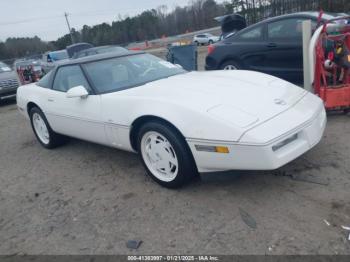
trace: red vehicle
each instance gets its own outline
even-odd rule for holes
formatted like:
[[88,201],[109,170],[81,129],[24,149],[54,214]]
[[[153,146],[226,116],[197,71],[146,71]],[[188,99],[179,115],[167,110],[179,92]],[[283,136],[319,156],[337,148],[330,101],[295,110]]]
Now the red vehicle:
[[42,76],[42,70],[41,66],[38,62],[31,60],[25,60],[21,61],[15,62],[15,66],[19,79],[20,79],[21,85],[23,85],[39,81]]
[[314,63],[311,68],[314,75],[314,91],[325,103],[326,110],[344,110],[345,113],[349,112],[350,106],[350,23],[349,25],[350,16],[333,19],[328,21],[324,25],[317,29],[312,38],[310,46],[311,53]]

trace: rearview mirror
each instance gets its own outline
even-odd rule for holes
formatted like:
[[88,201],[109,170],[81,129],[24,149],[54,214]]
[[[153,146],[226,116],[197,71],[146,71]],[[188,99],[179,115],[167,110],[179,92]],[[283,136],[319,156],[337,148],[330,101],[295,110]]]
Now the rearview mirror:
[[87,97],[89,94],[85,87],[80,85],[72,88],[67,91],[66,96],[68,98],[87,98]]

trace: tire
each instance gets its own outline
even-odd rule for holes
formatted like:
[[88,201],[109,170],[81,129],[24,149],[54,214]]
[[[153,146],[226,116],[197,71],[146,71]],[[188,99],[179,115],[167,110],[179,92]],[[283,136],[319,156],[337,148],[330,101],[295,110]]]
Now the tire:
[[230,60],[225,62],[220,66],[221,71],[222,70],[238,70],[243,68],[238,64],[238,63],[233,60]]
[[201,44],[197,41],[193,42],[198,46]]
[[[30,111],[30,119],[32,128],[35,135],[40,144],[44,147],[48,149],[52,149],[57,147],[63,144],[67,141],[67,138],[54,132],[51,128],[43,112],[37,107],[33,107]],[[40,126],[41,128],[42,131],[40,131]]]
[[138,135],[138,151],[143,164],[146,169],[149,176],[160,185],[169,188],[178,188],[187,183],[198,174],[192,154],[187,144],[182,136],[171,127],[160,122],[155,121],[144,124],[140,129]]
[[210,45],[214,44],[213,40],[209,40],[208,45]]

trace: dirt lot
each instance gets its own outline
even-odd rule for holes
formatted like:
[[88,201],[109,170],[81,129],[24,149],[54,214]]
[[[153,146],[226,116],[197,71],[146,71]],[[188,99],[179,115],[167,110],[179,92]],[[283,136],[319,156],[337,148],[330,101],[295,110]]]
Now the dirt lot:
[[[350,225],[350,117],[342,115],[329,116],[325,137],[319,145],[308,153],[277,172],[230,172],[226,174],[210,174],[180,190],[163,189],[148,178],[136,155],[73,139],[67,145],[52,151],[43,149],[36,141],[29,125],[19,114],[14,103],[1,103],[0,110],[0,254],[186,254],[350,254],[350,243],[347,239],[348,233],[340,227]],[[138,250],[129,250],[126,246],[126,240],[143,240]]]

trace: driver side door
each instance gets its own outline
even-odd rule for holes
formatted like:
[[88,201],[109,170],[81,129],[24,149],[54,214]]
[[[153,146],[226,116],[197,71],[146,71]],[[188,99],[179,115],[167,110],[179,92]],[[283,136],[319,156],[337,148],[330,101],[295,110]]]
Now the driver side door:
[[[66,66],[63,66],[57,69],[53,82],[52,88],[49,92],[46,103],[46,112],[49,123],[54,131],[61,134],[85,140],[102,144],[107,144],[106,137],[104,130],[104,124],[101,117],[101,100],[100,95],[95,95],[88,82],[80,66],[81,65],[70,65]],[[67,90],[77,86],[84,86],[87,90],[89,94],[86,98],[77,97],[73,98],[67,98]]]

